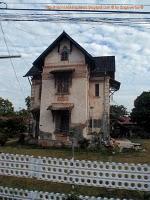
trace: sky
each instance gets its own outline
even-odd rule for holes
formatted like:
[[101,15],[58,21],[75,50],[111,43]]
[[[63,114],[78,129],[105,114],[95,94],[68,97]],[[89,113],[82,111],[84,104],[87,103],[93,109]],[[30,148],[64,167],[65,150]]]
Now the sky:
[[[64,30],[75,40],[87,50],[92,56],[110,56],[114,55],[116,58],[116,80],[121,82],[120,90],[115,93],[113,99],[110,100],[112,104],[124,105],[129,111],[133,108],[134,100],[144,91],[149,91],[150,89],[150,26],[137,26],[133,27],[129,24],[126,26],[112,24],[98,23],[90,23],[86,24],[78,23],[65,23],[43,22],[5,22],[1,22],[5,35],[6,40],[11,54],[21,54],[21,58],[13,59],[12,60],[18,79],[17,80],[10,61],[9,59],[0,59],[0,97],[7,98],[14,103],[13,104],[16,110],[21,109],[25,107],[25,97],[29,96],[31,88],[27,78],[23,77],[31,67],[33,62]],[[4,36],[0,30],[0,55],[4,55],[8,54],[6,46],[4,42]],[[13,0],[13,1],[8,0],[7,3],[12,3],[33,2],[29,1]],[[15,7],[20,5],[15,4],[11,4],[10,7]],[[142,3],[146,4],[149,2],[143,0]],[[126,0],[124,3],[132,2]],[[43,2],[51,2],[46,0]],[[121,2],[117,0],[113,2]],[[35,7],[40,6],[35,4]],[[38,0],[39,3],[43,1]],[[100,3],[105,1],[101,0]],[[78,3],[79,1],[73,1]],[[133,3],[138,1],[132,1]]]

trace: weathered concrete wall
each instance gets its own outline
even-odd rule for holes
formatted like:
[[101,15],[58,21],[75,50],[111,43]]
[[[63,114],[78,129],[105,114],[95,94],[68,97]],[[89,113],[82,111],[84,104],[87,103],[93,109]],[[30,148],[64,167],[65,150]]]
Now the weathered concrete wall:
[[79,64],[85,64],[85,58],[82,52],[78,50],[75,46],[72,46],[72,51],[69,55],[69,60],[67,61],[61,61],[61,57],[60,53],[64,46],[65,44],[70,51],[70,42],[67,40],[62,40],[60,44],[59,53],[58,50],[58,46],[56,46],[50,54],[45,58],[45,62],[44,66],[52,66],[53,64],[56,65],[66,65],[73,64],[71,65],[76,64],[74,65]]
[[33,109],[39,107],[40,107],[41,98],[41,94],[42,80],[32,80],[31,95],[31,109]]
[[[97,119],[103,118],[102,117],[103,112],[104,108],[103,106],[104,98],[104,80],[103,78],[99,78],[99,80],[93,80],[95,79],[90,80],[89,87],[89,103],[90,107],[93,107],[93,109],[90,109],[90,117],[92,114],[92,118]],[[99,97],[95,96],[95,84],[99,84],[99,92],[100,96]]]
[[[104,134],[108,136],[109,134],[108,125],[109,127],[109,108],[110,110],[109,90],[110,86],[109,85],[109,77],[95,77],[97,78],[92,78],[90,79],[89,94],[89,105],[93,108],[89,110],[89,116],[93,119],[101,119],[101,129]],[[99,84],[99,97],[95,96],[95,84]]]
[[110,136],[110,122],[109,118],[110,108],[110,100],[109,93],[110,95],[109,90],[110,86],[109,81],[110,78],[109,77],[105,77],[104,92],[104,108],[103,121],[103,125],[102,130],[104,134],[104,139],[106,139],[107,140]]
[[[43,69],[42,82],[42,94],[41,98],[40,121],[40,129],[41,133],[52,133],[52,139],[54,140],[56,139],[55,134],[53,134],[55,127],[51,111],[46,109],[53,103],[57,103],[61,102],[66,103],[73,103],[74,107],[71,112],[71,126],[82,126],[84,134],[87,133],[86,128],[88,117],[88,74],[87,67],[85,63],[85,59],[83,54],[74,46],[72,46],[72,50],[70,54],[69,55],[69,60],[67,61],[61,61],[60,56],[58,52],[58,47],[57,47],[46,57],[45,61],[45,65]],[[69,67],[73,67],[75,68],[75,72],[73,72],[72,77],[72,84],[70,88],[70,94],[61,96],[56,94],[55,82],[54,77],[50,72],[53,69],[58,67],[65,68]],[[69,49],[70,47],[70,42],[69,42],[65,40],[60,44],[60,52],[64,45],[66,45]]]
[[[95,119],[102,119],[103,121],[102,129],[104,130],[106,127],[106,123],[109,112],[109,77],[105,77],[90,78],[89,75],[88,68],[85,61],[85,57],[81,51],[74,46],[70,46],[70,42],[67,40],[62,40],[60,45],[55,47],[51,53],[45,58],[42,76],[42,82],[41,105],[39,95],[41,82],[37,80],[33,80],[32,85],[33,106],[31,107],[36,107],[40,105],[40,123],[39,127],[40,131],[39,143],[46,145],[44,146],[56,144],[56,140],[64,141],[64,142],[69,143],[69,140],[67,136],[64,139],[64,136],[60,134],[54,134],[55,128],[55,124],[53,120],[52,112],[46,109],[53,103],[70,103],[75,105],[71,112],[71,127],[77,127],[81,129],[84,137],[89,138],[88,131],[88,122],[90,118]],[[72,83],[70,87],[68,95],[60,95],[56,94],[55,82],[54,75],[49,72],[55,69],[64,69],[72,67],[75,71],[72,72]],[[69,59],[66,61],[61,61],[61,57],[60,53],[65,44],[69,50],[71,47],[71,51],[69,55]],[[100,96],[98,97],[95,96],[95,84],[99,83],[99,92]],[[90,109],[91,106],[94,109]]]

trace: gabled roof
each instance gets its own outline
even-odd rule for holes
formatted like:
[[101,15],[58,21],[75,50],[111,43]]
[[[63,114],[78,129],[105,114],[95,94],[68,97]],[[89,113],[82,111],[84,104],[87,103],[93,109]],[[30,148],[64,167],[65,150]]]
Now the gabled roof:
[[[56,47],[54,46],[57,46],[61,40],[65,38],[67,39],[75,46],[85,55],[86,59],[87,60],[92,62],[92,56],[82,47],[74,40],[64,31],[63,31],[61,35],[44,51],[33,63],[33,67],[26,73],[24,77],[29,76],[37,75],[38,74],[41,72],[42,72],[42,67],[44,64],[44,60],[47,55]],[[34,73],[35,71],[35,74]]]
[[79,49],[80,49],[80,51],[90,59],[92,59],[92,56],[82,47],[74,40],[64,31],[63,31],[61,35],[45,50],[33,63],[34,66],[39,66],[40,68],[42,64],[43,67],[43,63],[46,56],[54,49],[56,45],[58,45],[61,40],[65,38],[67,39]]
[[92,77],[93,76],[99,76],[108,75],[112,78],[114,79],[115,67],[115,56],[107,56],[97,57],[93,57],[82,47],[75,41],[64,31],[63,31],[61,35],[42,53],[33,63],[33,66],[27,73],[24,77],[29,76],[37,76],[41,74],[43,69],[42,68],[44,65],[44,60],[47,55],[59,44],[61,40],[65,38],[67,39],[82,52],[85,56],[86,62],[89,64]]

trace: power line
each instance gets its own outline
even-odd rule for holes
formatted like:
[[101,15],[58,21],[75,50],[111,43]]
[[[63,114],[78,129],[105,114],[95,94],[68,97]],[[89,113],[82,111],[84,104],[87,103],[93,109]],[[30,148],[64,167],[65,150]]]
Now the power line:
[[[124,22],[141,22],[146,22],[150,20],[150,18],[149,17],[145,18],[138,17],[132,18],[127,17],[115,18],[117,17],[112,18],[108,18],[93,16],[95,17],[91,16],[92,17],[86,16],[82,17],[82,15],[80,16],[71,16],[63,13],[58,15],[59,14],[51,14],[53,15],[45,14],[16,14],[0,13],[1,15],[1,19],[3,19],[5,17],[11,20],[12,16],[13,17],[17,17],[16,18],[16,20],[34,20],[49,20],[53,19],[60,20],[84,20],[84,21],[88,20],[97,22],[101,20],[106,21]],[[19,19],[17,19],[18,18],[19,16]],[[12,19],[13,21],[15,18],[14,19]]]
[[[21,92],[25,99],[23,88],[22,90],[22,88],[19,80],[17,74],[15,70],[15,66],[14,65],[11,57],[9,57],[11,65],[15,75],[15,77],[17,81]],[[4,40],[6,46],[9,56],[11,56],[10,53],[8,45],[6,39],[4,31],[2,25],[1,21],[0,20],[0,25]]]
[[[94,5],[92,6],[101,5],[121,5],[125,6],[123,5],[130,5],[128,6],[136,5],[132,3],[130,4],[123,4],[125,3],[120,4],[116,3],[112,4],[104,3],[97,4],[91,3],[68,3],[70,2],[66,3],[56,3],[42,2],[43,3],[39,2],[34,2],[36,3],[30,2],[25,2],[25,3],[23,2],[19,3],[15,2],[11,3],[12,2],[7,2],[7,5],[11,4],[14,5],[38,5],[36,4],[41,5]],[[142,4],[144,6],[150,6],[150,4]],[[137,5],[141,5],[141,4],[135,4]]]
[[112,24],[122,25],[125,26],[129,26],[130,23],[130,27],[140,27],[136,25],[146,25],[146,26],[150,25],[150,18],[113,18],[91,17],[87,16],[83,17],[82,16],[80,17],[64,15],[55,15],[55,14],[51,16],[47,15],[48,14],[44,15],[28,14],[12,14],[14,15],[6,14],[1,14],[0,19],[1,17],[1,21],[30,21],[45,22],[49,22],[62,23],[66,22],[79,23],[89,24],[89,22],[92,23],[98,23],[97,25],[101,23]]
[[36,8],[37,9],[31,8],[0,8],[0,10],[16,11],[38,11],[55,12],[53,11],[62,12],[78,12],[76,13],[84,12],[89,13],[87,12],[92,13],[96,13],[111,14],[117,13],[122,14],[145,14],[143,15],[148,14],[146,15],[150,14],[150,12],[144,11],[120,11],[118,10],[114,11],[116,10],[111,11],[107,10],[94,10],[86,9],[88,10],[77,9],[79,10],[73,9],[50,9],[52,10],[48,9]]

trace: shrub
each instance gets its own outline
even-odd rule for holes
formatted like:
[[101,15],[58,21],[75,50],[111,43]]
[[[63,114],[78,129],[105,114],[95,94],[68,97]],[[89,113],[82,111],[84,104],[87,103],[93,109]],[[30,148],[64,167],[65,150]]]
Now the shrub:
[[19,134],[25,132],[27,128],[26,125],[26,123],[23,118],[19,117],[18,117],[12,116],[14,117],[4,117],[1,119],[0,120],[0,126],[1,132],[5,133],[6,134],[10,137],[12,137],[16,135],[17,134]]
[[85,149],[89,146],[89,140],[88,140],[85,138],[81,139],[83,140],[79,140],[78,144],[79,142],[79,147]]
[[0,145],[3,146],[4,146],[8,139],[8,136],[4,133],[0,132]]

